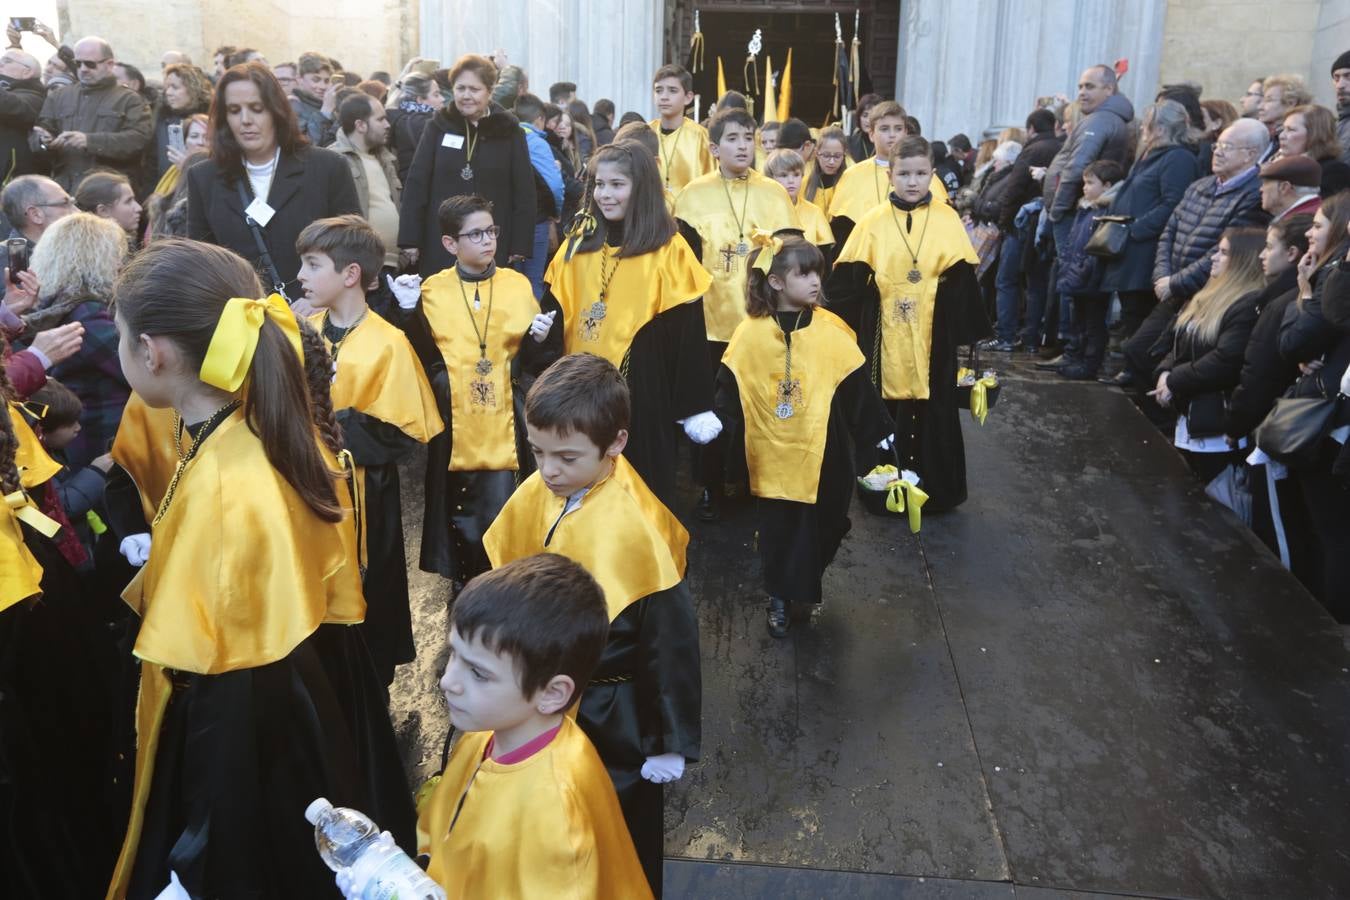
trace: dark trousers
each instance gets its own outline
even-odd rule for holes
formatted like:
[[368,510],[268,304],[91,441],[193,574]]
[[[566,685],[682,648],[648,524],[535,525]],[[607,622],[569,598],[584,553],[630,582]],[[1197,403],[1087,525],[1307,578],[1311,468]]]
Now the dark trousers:
[[1350,507],[1350,488],[1343,479],[1332,473],[1332,465],[1342,447],[1333,440],[1325,437],[1317,461],[1311,466],[1290,473],[1297,480],[1308,516],[1311,537],[1316,545],[1320,559],[1320,571],[1311,572],[1312,583],[1308,586],[1339,623],[1350,623],[1350,516],[1346,512]]
[[1173,297],[1158,303],[1124,346],[1126,367],[1143,383],[1152,388],[1152,374],[1167,353],[1167,348],[1155,346],[1173,319],[1181,309],[1182,303]]
[[1136,291],[1119,291],[1121,306],[1120,331],[1123,342],[1135,334],[1138,329],[1144,322],[1157,304],[1157,297],[1152,289]]
[[1076,295],[1072,296],[1072,322],[1070,346],[1076,359],[1094,375],[1100,368],[1105,356],[1108,338],[1107,321],[1110,305],[1110,295],[1098,293]]

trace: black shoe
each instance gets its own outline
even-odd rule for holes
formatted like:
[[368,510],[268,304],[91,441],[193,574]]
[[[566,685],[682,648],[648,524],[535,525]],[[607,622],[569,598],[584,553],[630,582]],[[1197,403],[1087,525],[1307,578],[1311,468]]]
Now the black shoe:
[[779,639],[784,638],[789,634],[790,622],[786,601],[778,598],[770,597],[767,612],[767,624],[770,635]]
[[1039,356],[1043,359],[1052,359],[1058,356],[1063,352],[1064,346],[1062,342],[1058,341],[1051,341],[1038,350]]
[[1098,382],[1108,385],[1124,388],[1128,387],[1134,384],[1134,376],[1127,370],[1123,370],[1113,376],[1100,376],[1097,378]]
[[1022,349],[1022,342],[1019,340],[999,340],[995,339],[981,344],[981,349],[991,352],[1012,352]]
[[705,488],[700,497],[696,509],[696,515],[701,521],[712,522],[720,519],[720,513],[718,501],[716,494],[713,490]]
[[1082,381],[1091,380],[1096,377],[1096,371],[1089,368],[1082,364],[1075,363],[1064,366],[1057,370],[1057,374],[1069,380],[1077,380]]

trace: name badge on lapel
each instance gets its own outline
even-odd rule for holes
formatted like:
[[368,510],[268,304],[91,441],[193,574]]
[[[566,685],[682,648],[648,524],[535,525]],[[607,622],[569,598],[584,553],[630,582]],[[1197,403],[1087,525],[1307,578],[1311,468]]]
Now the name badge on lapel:
[[275,214],[275,210],[261,197],[256,197],[245,210],[246,215],[251,218],[262,227],[266,227],[268,223]]
[[464,137],[460,135],[448,133],[443,136],[441,146],[452,149],[461,149],[464,145]]

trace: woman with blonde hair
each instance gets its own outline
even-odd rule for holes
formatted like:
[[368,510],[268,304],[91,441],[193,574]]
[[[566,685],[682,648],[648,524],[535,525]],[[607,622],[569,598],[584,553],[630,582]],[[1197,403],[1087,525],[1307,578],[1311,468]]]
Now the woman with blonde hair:
[[82,403],[79,432],[66,449],[67,462],[73,469],[87,466],[110,446],[130,391],[121,372],[117,349],[118,337],[110,306],[114,282],[128,254],[126,234],[115,221],[82,211],[65,217],[47,230],[33,252],[30,266],[42,287],[36,307],[24,317],[26,336],[75,321],[84,325],[84,339],[79,353],[53,366],[49,373],[77,395]]
[[1279,135],[1279,156],[1305,155],[1317,161],[1322,168],[1320,194],[1324,199],[1350,188],[1350,166],[1340,159],[1342,150],[1337,131],[1337,117],[1330,109],[1314,104],[1297,106],[1286,114]]
[[1256,301],[1266,283],[1260,255],[1265,247],[1265,231],[1251,228],[1228,228],[1214,251],[1210,279],[1179,313],[1164,340],[1169,340],[1172,349],[1155,370],[1156,386],[1149,394],[1161,406],[1179,412],[1173,443],[1184,452],[1194,472],[1207,482],[1242,455],[1242,448],[1230,448],[1224,435],[1225,413],[1231,393],[1239,383],[1246,347],[1258,315]]

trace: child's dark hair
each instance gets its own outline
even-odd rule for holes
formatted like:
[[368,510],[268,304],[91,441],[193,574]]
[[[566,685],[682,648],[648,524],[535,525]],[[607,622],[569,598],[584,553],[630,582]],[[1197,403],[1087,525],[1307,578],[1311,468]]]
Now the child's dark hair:
[[513,110],[518,120],[523,123],[530,124],[536,119],[545,115],[545,105],[540,98],[530,93],[526,93],[517,97]]
[[621,126],[614,136],[613,143],[625,141],[636,143],[649,150],[654,159],[660,154],[659,139],[653,129],[644,122],[630,122]]
[[[250,263],[231,251],[214,245],[167,237],[150,245],[133,258],[121,272],[114,293],[114,305],[130,333],[163,336],[175,343],[191,372],[199,370],[228,300],[263,296],[261,284]],[[251,431],[260,438],[269,461],[317,517],[332,523],[343,518],[331,472],[319,451],[314,432],[314,408],[301,361],[279,326],[267,318],[261,326],[244,396],[244,415]]]
[[574,433],[582,433],[603,452],[616,440],[620,431],[628,429],[630,418],[630,397],[628,387],[618,369],[606,359],[589,353],[577,353],[560,358],[541,374],[530,389],[525,402],[525,418],[529,425],[565,436]]
[[748,104],[745,95],[735,90],[729,90],[716,101],[716,107],[718,111],[735,108],[748,111]]
[[59,381],[49,377],[43,387],[34,392],[29,398],[32,402],[46,408],[39,421],[44,432],[76,424],[80,418],[82,410],[82,403],[72,391]]
[[1283,245],[1297,250],[1297,258],[1301,259],[1309,247],[1309,240],[1307,234],[1313,223],[1313,216],[1305,214],[1299,214],[1272,223],[1267,227],[1273,232]]
[[728,126],[734,124],[748,129],[753,136],[755,128],[755,120],[743,109],[729,108],[718,112],[713,118],[709,126],[709,137],[712,143],[719,144]]
[[931,164],[934,160],[931,146],[926,139],[916,136],[907,136],[899,141],[890,154],[889,162],[892,166],[904,159],[918,157],[926,158]]
[[[9,495],[21,489],[20,475],[16,460],[18,449],[18,443],[8,406],[16,397],[4,366],[0,364],[0,408],[0,449],[0,494]],[[9,349],[3,337],[0,337],[0,352]]]
[[826,273],[826,264],[822,252],[802,236],[794,232],[777,234],[783,245],[774,257],[768,274],[764,273],[755,266],[760,254],[767,251],[763,248],[756,249],[748,258],[749,272],[747,283],[747,314],[752,317],[772,316],[777,308],[775,293],[768,280],[770,275],[783,279],[794,271],[803,274],[814,272],[824,280]]
[[809,142],[813,140],[809,127],[801,120],[797,118],[789,118],[781,123],[779,130],[777,149],[800,150]]
[[444,200],[438,209],[438,222],[442,236],[456,237],[468,216],[478,212],[486,212],[492,215],[493,209],[492,202],[478,195],[456,195]]
[[576,686],[571,703],[580,697],[597,665],[609,634],[609,615],[602,588],[580,564],[558,554],[542,553],[505,564],[470,581],[457,598],[450,612],[450,625],[464,641],[479,640],[490,652],[511,656],[523,696],[529,699],[558,675],[570,676]]
[[[677,233],[676,225],[666,204],[665,195],[655,156],[642,145],[626,141],[618,141],[595,150],[588,166],[588,176],[593,186],[600,164],[612,163],[632,181],[632,187],[618,257],[623,258],[641,255],[661,248]],[[595,231],[579,245],[579,252],[593,252],[604,246],[607,227],[606,219],[592,196],[589,211],[596,223]]]
[[1113,160],[1105,159],[1099,159],[1089,164],[1084,170],[1084,176],[1091,174],[1105,185],[1112,185],[1117,183],[1125,177],[1125,172],[1121,164]]
[[780,129],[780,123],[776,121],[771,121],[763,124],[760,129],[761,134],[770,133],[778,133]]
[[659,68],[653,76],[653,85],[667,79],[677,79],[686,93],[693,91],[693,82],[692,75],[682,66],[675,64],[667,64]]
[[312,222],[301,231],[296,242],[296,253],[301,256],[314,253],[327,255],[339,273],[353,263],[359,267],[362,288],[369,289],[377,280],[385,258],[386,249],[379,235],[361,215],[347,214],[341,216],[319,219]]

